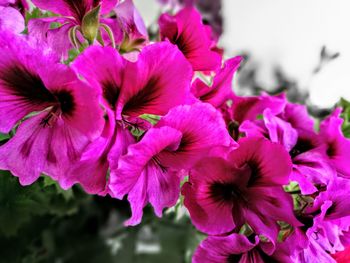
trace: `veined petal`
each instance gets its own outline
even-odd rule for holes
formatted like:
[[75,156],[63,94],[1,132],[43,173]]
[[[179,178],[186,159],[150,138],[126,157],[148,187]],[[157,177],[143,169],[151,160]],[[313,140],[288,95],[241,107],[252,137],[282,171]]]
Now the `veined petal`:
[[[182,52],[191,64],[194,70],[199,71],[208,71],[217,69],[221,63],[221,56],[216,52],[210,49],[212,44],[205,27],[202,23],[201,15],[192,7],[186,7],[180,11],[173,17],[167,14],[162,15],[159,20],[160,32],[162,39],[167,39],[171,42],[177,45]],[[176,22],[176,28],[174,27]]]
[[31,0],[35,5],[41,9],[47,10],[59,14],[63,16],[70,16],[75,18],[79,22],[81,22],[86,13],[99,4],[101,4],[101,13],[106,14],[110,12],[116,4],[117,4],[118,0],[57,0],[53,1],[43,0]]
[[40,73],[45,84],[45,85],[55,97],[61,114],[65,122],[79,130],[93,140],[98,137],[101,133],[104,125],[103,112],[99,105],[99,97],[96,91],[86,83],[78,79],[74,71],[65,65],[60,64],[56,64],[49,67],[40,69]]
[[[200,244],[196,250],[193,259],[193,263],[228,263],[234,262],[245,263],[244,259],[243,254],[247,253],[251,250],[258,245],[259,241],[258,237],[255,238],[254,242],[250,242],[246,236],[234,233],[228,236],[220,237],[211,236],[204,240]],[[253,261],[259,263],[261,262],[255,261]]]
[[294,129],[290,123],[286,122],[278,117],[272,114],[271,110],[269,108],[265,109],[263,114],[264,118],[265,125],[269,133],[269,137],[272,142],[275,142],[280,144],[283,145],[288,152],[294,147],[297,142],[298,134],[296,130]]
[[350,140],[344,137],[342,133],[341,126],[344,120],[340,117],[341,109],[337,108],[334,112],[321,123],[320,130],[320,135],[324,142],[327,146],[327,150],[326,152],[330,160],[336,169],[339,175],[345,177],[350,178],[350,166],[348,165],[348,161],[350,158],[350,151],[348,150],[350,146]]
[[227,60],[224,65],[222,69],[218,70],[214,78],[213,83],[211,87],[206,85],[206,84],[197,78],[192,85],[192,91],[196,97],[200,99],[201,101],[206,102],[212,104],[215,108],[220,106],[233,96],[232,82],[234,73],[235,73],[239,66],[241,61],[242,61],[242,57],[234,57],[234,58]]
[[218,187],[231,184],[233,178],[232,174],[239,172],[238,169],[232,168],[227,165],[226,161],[220,158],[205,158],[200,161],[197,164],[190,172],[189,182],[185,183],[182,189],[182,193],[184,196],[184,204],[189,211],[191,216],[191,220],[197,229],[209,234],[222,234],[230,232],[236,227],[236,223],[232,216],[232,211],[235,204],[230,200],[226,200],[224,196],[218,196],[221,195],[225,195],[225,191]]
[[126,62],[115,49],[108,47],[91,46],[76,58],[72,65],[76,72],[84,77],[88,82],[92,83],[95,88],[101,95],[106,106],[113,110],[115,109],[117,100],[118,100],[122,85],[124,70]]
[[[136,63],[128,62],[126,70],[123,85],[118,103],[117,112],[117,118],[121,118],[121,115],[136,117],[145,113],[152,114],[163,115],[167,113],[169,109],[175,106],[186,103],[190,97],[190,83],[192,76],[192,71],[190,66],[183,56],[174,45],[165,42],[149,45],[142,50]],[[176,75],[176,80],[173,79]]]
[[[49,68],[52,62],[36,51],[31,49],[24,41],[19,38],[14,38],[9,35],[3,34],[0,42],[3,41],[8,44],[0,47],[1,58],[0,56],[0,93],[1,97],[0,104],[0,131],[7,133],[11,130],[14,125],[21,119],[28,114],[35,111],[41,111],[57,102],[55,98],[47,88],[39,72],[39,68],[46,64]],[[23,50],[18,50],[18,46],[22,46]]]
[[38,115],[30,118],[22,123],[19,127],[14,137],[0,148],[0,168],[6,170],[10,170],[14,175],[18,177],[22,185],[27,185],[32,183],[43,173],[50,175],[55,179],[60,180],[60,176],[76,161],[78,160],[82,151],[89,141],[83,134],[74,128],[66,124],[62,119],[58,119],[53,126],[44,125],[43,121],[47,116],[48,112],[44,111]]
[[195,103],[197,104],[179,106],[170,110],[168,114],[161,119],[157,124],[156,127],[168,126],[178,130],[182,133],[181,142],[179,148],[175,151],[170,153],[162,152],[162,157],[169,166],[176,167],[179,169],[187,169],[194,165],[196,161],[200,159],[216,146],[235,146],[236,144],[231,138],[228,133],[223,119],[220,113],[212,105],[205,103]]
[[288,152],[280,145],[269,141],[263,138],[247,138],[242,138],[238,141],[239,147],[231,152],[228,157],[229,161],[239,167],[246,165],[250,166],[252,170],[252,174],[249,185],[272,186],[277,185],[281,186],[289,183],[289,176],[292,170],[292,163]]
[[160,161],[157,157],[159,153],[165,149],[177,149],[181,138],[181,133],[178,131],[169,127],[163,127],[150,129],[145,135],[140,142],[129,146],[127,154],[121,157],[119,160],[110,158],[111,167],[110,182],[109,187],[114,196],[120,199],[127,194],[132,210],[132,216],[126,224],[131,225],[138,224],[141,220],[143,207],[149,202],[155,209],[156,216],[161,216],[163,208],[173,206],[176,202],[179,194],[180,182],[180,177],[173,171],[167,167],[163,167]]

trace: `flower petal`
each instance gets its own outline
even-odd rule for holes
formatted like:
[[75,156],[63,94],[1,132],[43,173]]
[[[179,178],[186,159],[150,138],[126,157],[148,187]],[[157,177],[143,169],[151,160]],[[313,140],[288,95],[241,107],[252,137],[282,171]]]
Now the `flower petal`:
[[212,105],[205,103],[195,103],[197,104],[179,106],[170,110],[168,114],[161,119],[157,124],[156,127],[168,126],[178,130],[183,134],[180,145],[178,150],[170,154],[163,153],[163,158],[166,159],[168,164],[179,169],[188,169],[198,160],[205,155],[216,146],[230,146],[234,147],[236,144],[229,135],[222,117],[220,113]]
[[163,208],[173,206],[178,199],[180,183],[180,177],[170,169],[163,167],[157,158],[158,153],[165,149],[173,148],[178,146],[181,136],[180,132],[169,127],[163,127],[150,129],[145,135],[140,142],[129,146],[127,154],[118,159],[110,158],[110,164],[111,170],[109,187],[113,196],[121,200],[124,195],[128,194],[128,199],[131,204],[132,212],[132,216],[126,224],[133,225],[138,224],[141,220],[143,208],[149,201],[154,208],[157,216],[161,216]]
[[24,18],[23,17],[19,11],[11,7],[1,7],[0,5],[0,29],[1,31],[5,30],[9,30],[16,33],[21,33],[25,28]]
[[[158,43],[147,46],[143,49],[136,63],[128,63],[123,85],[118,103],[117,114],[117,119],[122,114],[128,116],[138,116],[146,113],[151,114],[163,115],[167,113],[170,108],[187,102],[190,96],[190,83],[192,76],[192,71],[190,66],[181,53],[177,48],[169,43]],[[176,75],[176,80],[172,77]]]
[[[162,39],[167,39],[178,46],[190,63],[195,71],[208,71],[217,69],[221,63],[221,56],[216,52],[211,50],[211,40],[208,35],[205,27],[202,23],[201,15],[192,7],[187,7],[179,11],[175,16],[177,31],[174,27],[174,19],[167,14],[162,15],[159,20],[160,32]],[[171,25],[168,25],[169,21]]]

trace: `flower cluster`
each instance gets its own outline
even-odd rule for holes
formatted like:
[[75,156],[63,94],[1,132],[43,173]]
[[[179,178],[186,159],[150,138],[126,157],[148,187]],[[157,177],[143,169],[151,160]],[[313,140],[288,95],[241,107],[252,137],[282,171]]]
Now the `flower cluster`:
[[[225,60],[210,26],[203,24],[201,16],[191,5],[181,8],[176,14],[164,13],[158,18],[159,32],[154,40],[148,35],[145,24],[131,1],[103,0],[31,0],[38,8],[58,14],[29,20],[27,26],[14,1],[0,1],[0,133],[11,133],[11,138],[0,147],[0,169],[11,171],[24,186],[33,183],[43,174],[51,177],[65,190],[79,183],[87,193],[123,199],[126,195],[133,213],[125,225],[135,225],[141,223],[144,207],[148,204],[153,206],[155,214],[161,218],[164,209],[178,204],[180,192],[193,224],[199,231],[210,235],[199,246],[193,255],[193,262],[335,262],[331,254],[344,250],[350,243],[350,168],[347,162],[350,158],[350,141],[344,137],[341,130],[342,123],[340,107],[317,126],[304,106],[287,102],[285,95],[244,97],[238,96],[232,91],[232,80],[242,60],[240,56]],[[21,3],[23,8],[28,9],[29,5]]]

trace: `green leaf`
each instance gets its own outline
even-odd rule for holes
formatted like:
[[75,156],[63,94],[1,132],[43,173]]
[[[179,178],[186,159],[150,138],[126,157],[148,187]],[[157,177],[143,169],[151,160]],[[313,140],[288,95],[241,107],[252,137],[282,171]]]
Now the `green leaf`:
[[99,4],[98,6],[94,8],[85,15],[82,20],[81,29],[84,37],[89,43],[91,45],[97,37],[100,24],[99,23],[99,19],[101,6]]
[[341,98],[339,102],[338,101],[337,106],[342,107],[343,110],[341,116],[344,120],[343,124],[342,125],[342,131],[345,137],[350,138],[350,102],[343,98]]

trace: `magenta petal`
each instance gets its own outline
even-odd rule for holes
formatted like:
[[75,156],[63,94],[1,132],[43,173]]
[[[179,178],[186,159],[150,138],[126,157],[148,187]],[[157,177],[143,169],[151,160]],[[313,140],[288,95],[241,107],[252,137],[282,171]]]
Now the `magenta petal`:
[[102,96],[104,104],[111,109],[114,110],[120,93],[126,61],[119,54],[115,49],[108,47],[91,46],[78,56],[72,64],[72,66],[78,74],[82,75]]
[[242,57],[236,57],[226,61],[223,68],[218,71],[217,72],[214,78],[213,83],[211,87],[206,85],[206,84],[197,78],[192,85],[192,91],[196,97],[200,99],[201,101],[206,102],[211,104],[215,107],[218,107],[224,103],[233,96],[232,84],[233,76],[239,66],[241,61],[242,61]]
[[271,242],[275,245],[275,241],[280,227],[277,225],[277,221],[282,221],[294,226],[299,226],[303,225],[295,218],[293,211],[293,202],[291,196],[285,192],[281,186],[279,187],[251,187],[249,190],[249,199],[252,203],[246,211],[245,210],[248,224],[252,227],[255,232],[269,238]]
[[336,177],[336,173],[334,169],[322,153],[318,152],[318,148],[301,154],[293,158],[293,171],[290,177],[290,180],[297,181],[303,194],[311,194],[317,191],[317,189],[314,184],[322,185],[326,185]]
[[16,33],[20,33],[24,30],[25,26],[24,19],[20,12],[17,10],[11,7],[1,7],[0,5],[0,29],[1,31],[5,30],[9,30]]
[[[192,263],[217,263],[238,262],[242,263],[242,255],[248,252],[253,249],[259,242],[258,236],[255,238],[255,242],[251,243],[246,236],[234,233],[228,236],[223,237],[219,237],[211,236],[201,242],[201,243],[196,250],[193,259]],[[240,261],[233,261],[234,258]]]
[[66,173],[65,181],[61,181],[61,186],[65,189],[70,188],[73,184],[78,183],[82,186],[85,191],[90,194],[99,194],[105,191],[106,184],[106,178],[109,165],[107,161],[107,154],[103,150],[107,149],[111,140],[101,137],[100,137],[87,146],[80,160],[73,165]]
[[198,162],[194,169],[191,170],[189,182],[185,183],[182,189],[182,193],[184,196],[184,204],[189,211],[190,212],[192,224],[201,231],[210,234],[223,234],[229,232],[234,229],[236,225],[232,217],[233,203],[213,200],[211,193],[211,185],[217,182],[231,182],[231,175],[235,170],[227,166],[226,161],[220,158],[205,158]]
[[40,69],[40,73],[43,77],[43,81],[52,94],[54,94],[59,100],[67,98],[60,96],[70,96],[73,104],[72,112],[65,114],[63,111],[62,117],[68,124],[86,134],[89,138],[94,139],[98,137],[101,133],[104,125],[103,112],[99,105],[99,94],[91,87],[84,82],[78,79],[78,78],[72,69],[64,65],[57,64],[47,68]]
[[307,109],[305,105],[301,105],[297,104],[287,103],[283,112],[283,113],[280,114],[282,118],[283,119],[291,124],[294,129],[300,130],[304,130],[312,132],[314,131],[314,121],[310,116],[307,111]]
[[[73,7],[74,3],[74,0],[67,0],[69,1],[61,0],[52,1],[44,0],[32,0],[33,4],[39,8],[45,10],[51,11],[55,13],[59,14],[63,16],[74,16],[76,11]],[[85,8],[87,0],[77,0],[76,2],[78,3],[77,8],[82,10]]]
[[255,184],[260,185],[286,185],[289,181],[289,176],[292,170],[292,163],[289,154],[281,145],[274,143],[262,138],[249,138],[241,138],[239,141],[239,147],[231,152],[228,158],[231,162],[239,167],[249,164],[253,165],[255,168]]
[[320,134],[324,142],[327,146],[327,154],[330,160],[336,169],[340,176],[350,178],[350,166],[348,165],[348,161],[350,158],[350,150],[349,152],[350,144],[350,140],[344,137],[342,133],[341,127],[344,120],[340,117],[341,109],[337,108],[332,114],[321,123],[320,130]]
[[100,137],[88,145],[81,158],[67,173],[67,180],[66,185],[68,187],[75,183],[80,183],[86,192],[93,194],[105,195],[108,191],[107,172],[109,167],[110,159],[118,160],[121,155],[125,154],[129,145],[135,141],[129,130],[123,129],[119,126],[117,126],[113,134],[107,137]]
[[132,212],[132,216],[126,224],[133,225],[138,224],[141,220],[143,207],[149,202],[154,207],[156,215],[161,216],[163,208],[173,206],[176,202],[179,194],[180,178],[176,174],[166,167],[161,166],[157,157],[158,154],[165,149],[177,147],[180,141],[181,133],[178,131],[169,127],[151,129],[147,132],[140,142],[129,146],[127,154],[121,157],[119,160],[110,158],[111,167],[110,182],[109,187],[115,197],[121,199],[124,195],[128,194],[128,199],[131,204]]
[[63,16],[70,16],[75,18],[79,22],[81,22],[85,14],[91,10],[95,6],[101,2],[102,8],[102,13],[109,13],[114,6],[117,2],[117,0],[101,0],[97,1],[91,0],[57,0],[53,1],[41,0],[32,0],[33,4],[41,9],[51,11],[55,13],[59,14]]
[[134,5],[132,0],[126,0],[124,1],[119,3],[114,10],[117,16],[118,23],[121,28],[122,28],[124,32],[126,32],[131,39],[144,38],[146,39],[148,34],[147,29],[143,20],[141,16],[138,11]]
[[233,102],[231,110],[232,112],[232,119],[240,124],[245,120],[250,120],[252,121],[256,119],[258,115],[263,114],[263,111],[268,108],[270,109],[272,114],[277,115],[275,114],[281,113],[284,108],[286,103],[284,99],[263,94],[264,95],[253,97],[240,97],[236,96],[233,98]]
[[265,125],[269,133],[269,137],[272,142],[275,142],[280,144],[283,145],[288,152],[294,147],[297,142],[298,135],[297,131],[293,128],[292,127],[290,123],[286,122],[278,117],[274,116],[269,108],[265,109],[263,115],[264,115],[264,119]]
[[[186,60],[176,47],[169,43],[164,42],[147,46],[142,50],[136,63],[128,63],[123,85],[118,103],[117,114],[117,119],[122,114],[128,116],[138,116],[146,113],[151,114],[163,115],[167,113],[169,109],[175,106],[186,103],[191,95],[190,92],[190,83],[192,76],[192,71],[190,66]],[[176,75],[176,80],[172,77]]]
[[205,27],[202,23],[201,15],[193,8],[189,7],[181,10],[175,16],[177,31],[174,27],[174,20],[167,14],[162,15],[159,20],[160,32],[162,39],[167,39],[177,45],[191,64],[194,70],[199,71],[208,71],[217,69],[221,63],[221,56],[216,52],[211,50],[211,40],[208,35]]
[[[43,57],[37,50],[33,50],[20,38],[5,34],[2,34],[0,41],[9,45],[1,45],[0,50],[1,55],[0,58],[0,94],[1,98],[0,105],[0,132],[8,133],[17,122],[31,112],[43,110],[51,105],[56,100],[45,86],[39,73],[39,69],[45,66],[51,67],[54,63],[47,57]],[[19,45],[22,49],[18,50]]]
[[43,125],[42,121],[47,116],[47,111],[42,113],[23,122],[19,127],[14,137],[0,148],[0,165],[1,169],[10,170],[13,174],[19,178],[21,184],[26,185],[33,183],[42,173],[48,174],[59,180],[60,175],[64,173],[74,162],[78,160],[82,151],[89,141],[77,130],[65,124],[62,120],[58,119],[55,124],[51,127]]
[[[71,19],[70,18],[60,17],[49,17],[45,18],[34,18],[29,20],[28,23],[28,32],[30,36],[34,38],[40,43],[45,43],[47,40],[47,33],[50,29],[50,27],[53,22],[57,22],[63,24],[69,23],[70,24],[74,25]],[[65,38],[69,39],[66,35]],[[63,37],[62,35],[59,36]]]
[[194,165],[197,160],[208,154],[209,150],[210,150],[217,146],[233,146],[237,144],[231,139],[228,133],[223,119],[220,113],[212,105],[205,103],[198,103],[191,105],[179,106],[170,110],[168,114],[161,119],[157,124],[156,127],[168,126],[178,130],[183,134],[179,149],[174,153],[169,154],[163,153],[163,158],[167,159],[167,163],[173,167],[176,167],[180,169],[187,169]]
[[101,0],[101,14],[106,14],[110,13],[117,4],[118,4],[119,0]]
[[58,28],[47,31],[47,42],[48,46],[52,48],[58,55],[63,56],[66,60],[68,57],[68,52],[73,46],[70,41],[69,38],[69,31],[73,26],[75,26],[70,23],[66,23]]

